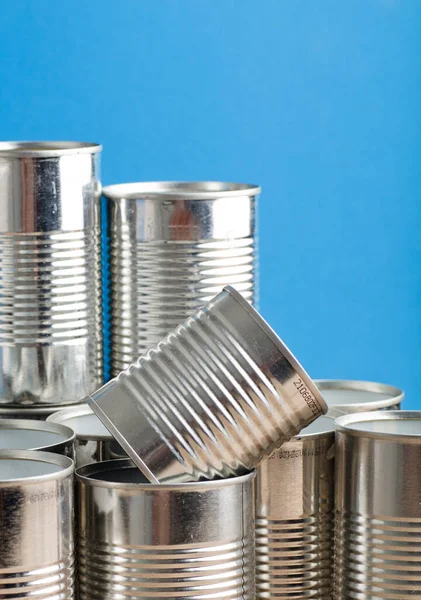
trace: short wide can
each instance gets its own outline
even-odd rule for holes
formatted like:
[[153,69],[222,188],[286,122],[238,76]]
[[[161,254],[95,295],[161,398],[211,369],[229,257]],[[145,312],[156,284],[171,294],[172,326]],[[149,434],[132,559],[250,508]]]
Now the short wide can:
[[254,521],[253,488],[254,473],[228,479],[169,485],[150,484],[129,459],[119,459],[85,466],[77,469],[79,540],[79,579],[81,600],[118,600],[140,598],[146,600],[170,598],[180,600],[255,600]]

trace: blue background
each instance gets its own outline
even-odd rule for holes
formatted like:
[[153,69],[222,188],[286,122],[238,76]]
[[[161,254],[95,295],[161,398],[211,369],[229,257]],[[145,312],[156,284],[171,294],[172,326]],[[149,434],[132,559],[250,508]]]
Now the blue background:
[[261,311],[314,377],[373,379],[399,385],[407,391],[406,407],[421,408],[418,383],[421,360],[421,99],[420,38],[421,3],[414,0],[322,0],[107,0],[38,0],[3,0],[0,21],[0,130],[2,139],[78,139],[103,142],[103,183],[151,179],[214,179],[246,181],[263,185],[260,210]]

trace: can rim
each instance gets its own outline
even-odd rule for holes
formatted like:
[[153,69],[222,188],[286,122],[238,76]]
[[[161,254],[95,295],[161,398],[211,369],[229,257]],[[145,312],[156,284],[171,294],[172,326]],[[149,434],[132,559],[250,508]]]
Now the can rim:
[[76,469],[75,473],[78,480],[90,486],[117,489],[143,489],[146,491],[169,490],[190,490],[197,489],[201,491],[222,487],[226,487],[234,484],[252,481],[257,473],[253,470],[244,474],[227,478],[196,481],[165,483],[153,483],[149,481],[142,483],[134,483],[112,482],[99,479],[93,479],[92,476],[99,473],[120,470],[126,468],[132,468],[138,471],[147,479],[146,475],[140,471],[137,465],[129,458],[123,458],[104,461],[81,466]]
[[91,142],[63,141],[5,141],[0,143],[0,160],[2,157],[19,158],[24,158],[37,157],[42,158],[57,157],[69,155],[88,154],[98,153],[102,151],[102,145]]
[[392,411],[376,411],[353,413],[338,417],[335,421],[335,425],[336,431],[357,437],[369,438],[381,440],[394,441],[403,441],[410,443],[421,444],[421,434],[401,433],[392,433],[369,431],[362,430],[353,428],[353,424],[376,421],[397,420],[421,420],[421,411],[408,411],[394,410]]
[[[295,440],[303,440],[316,439],[323,436],[335,433],[335,417],[328,414],[324,414],[326,415],[321,415],[299,433],[290,439],[286,444]],[[315,431],[307,433],[305,431],[306,428],[317,424],[318,419],[331,420],[331,428],[325,429],[319,431]]]
[[360,409],[371,408],[372,410],[384,408],[389,406],[393,406],[402,402],[404,398],[404,391],[397,387],[387,384],[377,382],[362,380],[320,379],[315,379],[314,382],[320,391],[329,390],[340,390],[363,391],[386,394],[390,395],[390,398],[386,399],[355,403],[331,404],[326,401],[329,409],[343,410],[345,412],[365,412]]
[[78,404],[52,405],[45,404],[41,405],[19,405],[1,404],[0,402],[0,418],[21,418],[12,416],[15,415],[36,415],[45,415],[45,419],[55,412],[62,412],[62,411],[77,405]]
[[291,365],[304,381],[306,385],[312,393],[320,411],[320,415],[326,414],[328,407],[320,391],[317,387],[314,382],[299,362],[286,345],[281,340],[276,333],[264,319],[234,287],[225,285],[224,290],[232,296],[249,314],[253,318],[257,324],[271,340],[283,355],[287,358]]
[[47,452],[51,449],[63,444],[74,442],[75,438],[75,432],[69,427],[65,425],[40,420],[22,419],[0,419],[0,430],[5,429],[28,430],[44,431],[51,433],[56,433],[65,437],[61,440],[34,448],[27,449],[33,451],[37,451],[42,450]]
[[57,480],[58,479],[64,479],[74,472],[74,461],[70,458],[66,456],[49,452],[29,450],[0,450],[0,462],[2,459],[21,460],[30,460],[49,463],[61,467],[61,471],[40,475],[14,479],[0,480],[0,488],[12,487],[18,485],[23,485]]
[[163,181],[137,182],[117,184],[105,186],[102,191],[103,195],[108,199],[119,200],[136,200],[140,198],[145,199],[180,200],[207,200],[222,198],[253,196],[257,196],[261,191],[261,187],[253,184],[228,182],[214,181]]
[[[59,411],[52,414],[47,417],[46,422],[61,424],[71,429],[70,425],[66,425],[66,420],[69,418],[74,418],[89,415],[96,416],[101,423],[102,423],[95,413],[86,403],[81,406],[77,406]],[[111,441],[115,440],[114,436],[108,431],[108,435],[82,434],[77,434],[75,431],[75,437],[77,440],[98,441]]]

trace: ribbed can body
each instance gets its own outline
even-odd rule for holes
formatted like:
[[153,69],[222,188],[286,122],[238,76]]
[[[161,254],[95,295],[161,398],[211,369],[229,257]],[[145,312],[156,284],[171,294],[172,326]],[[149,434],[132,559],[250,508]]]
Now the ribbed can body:
[[98,418],[86,404],[81,404],[55,413],[47,418],[48,422],[72,428],[75,433],[74,448],[74,456],[76,467],[80,467],[88,464],[105,461],[113,459],[127,458],[127,455],[118,443],[111,435]]
[[335,436],[332,421],[322,417],[322,421],[329,422],[327,431],[299,436],[284,444],[258,467],[256,483],[256,597],[260,599],[278,598],[291,599],[308,599],[329,600],[332,592],[333,557],[334,487],[334,446]]
[[29,405],[68,404],[79,401],[102,383],[101,278],[99,180],[100,155],[98,146],[75,145],[66,150],[46,148],[40,143],[41,150],[32,150],[23,143],[16,150],[9,150],[0,143],[0,404],[19,406]]
[[182,481],[233,475],[252,469],[277,446],[297,433],[327,409],[323,400],[311,380],[289,351],[248,302],[237,291],[227,287],[203,309],[199,311],[126,371],[86,399],[92,408],[150,481]]
[[[339,427],[336,437],[336,491],[335,554],[335,600],[403,600],[421,597],[421,435],[414,432],[410,435],[399,436],[399,424],[394,434],[390,428],[387,435],[373,431],[350,430],[349,425],[344,426],[344,417],[338,420]],[[388,412],[380,413],[391,417],[396,423],[399,419],[412,420],[412,414],[418,422],[418,432],[421,431],[420,413],[413,411]],[[369,413],[352,416],[367,421]]]
[[79,507],[79,575],[81,600],[163,599],[251,600],[255,599],[254,578],[254,540],[253,473],[239,478],[194,484],[162,485],[150,485],[129,460],[103,462],[77,470]]
[[[74,600],[73,480],[73,462],[69,458],[44,452],[16,451],[0,451],[0,597],[8,600],[38,598],[45,600]],[[6,461],[13,461],[13,480],[4,480],[1,476]],[[36,465],[40,460],[47,465],[44,475],[28,477],[28,474],[37,472]],[[19,478],[20,469],[27,474]]]
[[[180,323],[214,296],[227,284],[231,284],[253,303],[257,301],[257,253],[256,208],[259,189],[254,187],[219,183],[179,184],[152,184],[152,196],[146,184],[140,184],[138,191],[132,186],[112,186],[104,190],[109,210],[109,229],[111,272],[112,375],[115,376],[156,344]],[[213,190],[208,197],[199,194],[203,188]]]

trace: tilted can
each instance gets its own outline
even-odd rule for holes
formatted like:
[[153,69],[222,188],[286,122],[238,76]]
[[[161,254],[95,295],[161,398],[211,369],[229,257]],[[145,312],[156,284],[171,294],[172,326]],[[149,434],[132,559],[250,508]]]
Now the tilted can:
[[334,447],[335,437],[334,420],[327,417],[320,417],[261,463],[257,470],[256,487],[256,598],[261,599],[271,598],[327,600],[331,598],[333,569],[334,485]]
[[49,423],[37,420],[2,419],[0,422],[0,450],[40,450],[60,454],[74,458],[74,447],[75,435],[73,430],[66,426],[54,423]]
[[257,248],[256,211],[260,187],[252,185],[206,181],[208,182],[150,182],[105,186],[103,193],[107,200],[109,222],[112,338],[111,349],[112,376],[116,376],[157,343],[193,312],[205,304],[228,284],[232,285],[255,305],[257,300]]
[[381,411],[346,415],[336,420],[336,486],[335,497],[336,513],[335,536],[335,600],[393,599],[398,600],[421,598],[421,411]]
[[21,600],[33,598],[73,600],[74,595],[73,475],[74,465],[70,458],[47,452],[39,452],[16,450],[1,450],[0,455],[0,598]]
[[338,417],[344,414],[377,410],[394,410],[399,409],[404,398],[404,392],[398,388],[390,385],[376,382],[352,380],[314,380],[314,382],[323,395],[324,399],[328,406],[330,415]]
[[87,405],[84,403],[78,406],[70,408],[56,413],[47,418],[47,422],[53,424],[60,424],[70,428],[75,432],[75,462],[77,467],[96,462],[113,459],[127,457],[127,455],[118,443],[109,432],[99,419]]
[[319,391],[291,353],[257,312],[236,290],[228,286],[220,294],[124,372],[87,398],[91,407],[148,479],[153,482],[194,480],[202,478],[225,477],[252,469],[275,448],[309,424],[327,408]]
[[101,146],[95,144],[74,142],[0,142],[0,405],[27,405],[70,404],[96,389],[103,382],[101,312],[100,192],[99,171]]
[[230,479],[188,483],[156,485],[150,484],[130,460],[124,459],[88,465],[77,470],[79,579],[81,600],[139,598],[146,600],[169,598],[183,600],[255,600],[253,473]]

